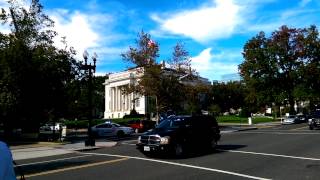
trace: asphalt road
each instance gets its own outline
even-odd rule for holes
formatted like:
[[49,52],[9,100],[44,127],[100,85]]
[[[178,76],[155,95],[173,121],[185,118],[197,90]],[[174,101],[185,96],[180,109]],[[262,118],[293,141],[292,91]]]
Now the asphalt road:
[[320,130],[309,131],[306,124],[298,124],[296,125],[276,126],[255,130],[227,133],[223,134],[217,150],[213,152],[197,153],[183,159],[179,159],[171,157],[151,158],[145,156],[135,149],[135,139],[126,139],[119,142],[117,146],[110,148],[106,148],[93,151],[81,152],[64,155],[18,161],[19,166],[26,175],[26,179],[57,179],[61,180],[86,179],[119,179],[123,180],[128,179],[132,180],[155,179],[231,179],[286,179],[290,180],[313,179],[319,179],[320,175]]

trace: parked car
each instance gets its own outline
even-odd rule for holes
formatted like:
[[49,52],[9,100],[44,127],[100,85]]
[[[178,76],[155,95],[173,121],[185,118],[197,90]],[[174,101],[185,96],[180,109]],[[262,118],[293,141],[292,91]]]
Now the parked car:
[[309,129],[312,130],[315,128],[316,128],[320,127],[320,111],[318,110],[319,111],[315,111],[311,113],[308,117],[308,121]]
[[131,120],[129,121],[128,122],[128,126],[132,128],[137,132],[144,132],[150,129],[153,129],[155,127],[156,121],[148,120]]
[[62,129],[64,125],[61,123],[48,123],[46,124],[45,124],[39,128],[40,134],[52,134],[54,130],[55,131],[57,132],[57,133],[62,130]]
[[161,152],[174,154],[176,156],[182,156],[186,154],[189,150],[196,150],[192,148],[202,149],[204,148],[213,149],[216,147],[217,143],[220,139],[220,132],[218,124],[216,120],[213,116],[208,116],[203,115],[199,116],[176,116],[165,119],[157,126],[152,130],[142,135],[138,138],[137,148],[143,153],[149,155],[153,153]]
[[297,118],[300,120],[298,121],[302,123],[307,122],[307,118],[306,115],[302,114],[297,114]]
[[131,135],[134,131],[131,127],[122,126],[118,124],[114,123],[107,122],[105,123],[99,124],[92,127],[91,126],[92,132],[93,134],[97,136],[115,136],[122,137],[127,135]]
[[286,117],[285,117],[283,121],[282,120],[282,124],[286,125],[287,124],[292,124],[299,123],[300,122],[299,118],[295,115],[290,115]]

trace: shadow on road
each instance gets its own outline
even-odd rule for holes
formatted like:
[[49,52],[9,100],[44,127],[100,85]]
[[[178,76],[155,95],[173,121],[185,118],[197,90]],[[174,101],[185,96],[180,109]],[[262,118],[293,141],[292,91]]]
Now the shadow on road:
[[226,150],[235,150],[247,147],[247,145],[240,145],[232,144],[229,144],[225,145],[218,145],[215,150],[208,148],[200,148],[194,149],[196,148],[190,149],[182,156],[180,156],[178,157],[172,154],[168,153],[161,153],[149,154],[145,154],[147,157],[163,159],[182,159],[193,158],[210,155],[213,154],[221,153],[225,153]]
[[234,150],[242,148],[247,147],[247,145],[238,145],[232,144],[229,144],[225,145],[219,145],[218,144],[217,149],[220,149],[215,151],[224,150]]
[[25,175],[27,175],[41,172],[55,170],[72,167],[75,167],[92,163],[92,161],[88,160],[81,160],[77,159],[75,160],[63,161],[53,162],[43,163],[27,165],[17,167],[16,165],[15,169],[15,173],[20,175],[22,173]]

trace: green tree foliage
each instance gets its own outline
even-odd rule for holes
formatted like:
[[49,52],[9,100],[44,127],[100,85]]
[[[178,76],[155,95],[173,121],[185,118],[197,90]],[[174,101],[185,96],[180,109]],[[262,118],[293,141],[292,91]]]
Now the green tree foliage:
[[172,58],[168,60],[170,65],[170,68],[177,70],[180,73],[191,73],[187,71],[191,71],[191,57],[189,56],[189,52],[186,50],[184,45],[182,42],[178,42],[174,47],[174,50],[172,54]]
[[320,68],[319,63],[320,58],[319,53],[319,37],[317,28],[314,26],[307,28],[288,28],[287,26],[283,26],[278,30],[273,32],[270,37],[266,37],[264,32],[260,32],[259,34],[251,39],[245,44],[243,54],[245,61],[241,64],[239,66],[240,73],[249,89],[248,100],[252,102],[256,102],[261,105],[275,103],[280,104],[287,100],[290,105],[292,113],[293,109],[295,100],[305,100],[318,99],[319,95],[317,89],[319,86],[319,72]]
[[227,83],[221,83],[213,84],[211,91],[212,101],[213,106],[214,105],[215,109],[217,109],[216,107],[219,107],[220,112],[228,112],[231,108],[236,110],[244,107],[245,105],[245,95],[247,91],[245,86],[240,82],[229,82]]
[[[88,108],[88,84],[86,80],[87,79],[81,78],[83,79],[76,79],[73,81],[67,84],[66,92],[67,96],[66,102],[68,102],[66,110],[67,110],[64,115],[64,118],[71,120],[78,119],[87,119],[89,114]],[[92,114],[94,118],[101,118],[103,114],[105,105],[105,100],[104,102],[105,96],[105,91],[103,83],[104,83],[107,77],[105,76],[98,76],[94,77],[92,82],[93,84],[93,88],[92,101],[94,105],[93,112],[93,114]]]
[[137,39],[136,40],[136,47],[132,47],[130,46],[128,51],[125,53],[121,54],[122,58],[126,61],[135,65],[138,67],[144,67],[149,66],[156,65],[156,58],[159,57],[159,45],[151,39],[151,36],[143,31],[141,31],[138,35]]
[[66,98],[66,89],[69,83],[74,81],[75,77],[79,75],[77,69],[78,66],[73,57],[75,52],[71,49],[59,49],[54,46],[53,42],[56,32],[50,30],[53,26],[53,21],[46,16],[43,12],[43,8],[38,0],[32,0],[29,9],[20,6],[13,0],[8,2],[10,6],[8,10],[2,9],[0,17],[1,23],[10,25],[12,32],[8,34],[0,33],[0,106],[1,110],[0,115],[0,119],[5,126],[5,130],[9,130],[16,126],[24,127],[28,130],[38,130],[39,123],[47,120],[52,117],[57,118],[62,117],[65,111],[67,105]]
[[168,110],[181,111],[183,107],[182,108],[182,103],[186,98],[186,86],[181,83],[181,76],[191,69],[190,64],[190,58],[182,43],[179,43],[175,46],[172,59],[170,60],[171,64],[171,68],[169,69],[163,66],[163,64],[157,62],[157,58],[159,55],[159,44],[155,42],[151,39],[150,35],[142,31],[142,32],[138,34],[138,37],[136,41],[136,47],[130,47],[126,53],[122,54],[124,60],[131,63],[135,65],[138,70],[142,74],[136,84],[132,84],[126,88],[125,92],[130,93],[134,92],[145,96],[154,97],[156,104],[156,112],[164,112]]

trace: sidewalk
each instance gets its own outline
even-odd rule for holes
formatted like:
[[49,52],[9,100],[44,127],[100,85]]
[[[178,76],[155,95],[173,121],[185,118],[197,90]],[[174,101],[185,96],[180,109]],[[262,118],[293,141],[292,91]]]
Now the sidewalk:
[[276,121],[274,122],[270,122],[254,124],[250,125],[246,123],[219,123],[220,128],[221,132],[221,133],[225,133],[241,131],[253,130],[258,129],[270,127],[279,125],[282,123],[277,121]]
[[70,143],[59,143],[41,142],[33,144],[28,145],[24,145],[10,146],[14,160],[19,160],[35,158],[51,156],[58,155],[73,153],[75,151],[84,151],[97,149],[102,148],[111,147],[115,146],[118,142],[108,141],[96,141],[95,146],[86,146],[85,147],[84,142]]
[[270,126],[276,126],[281,124],[281,122],[279,121],[273,121],[271,122],[267,122],[254,124],[250,125],[247,123],[219,123],[219,126],[224,127],[224,126],[239,127],[244,127],[242,128],[251,127],[255,127]]

